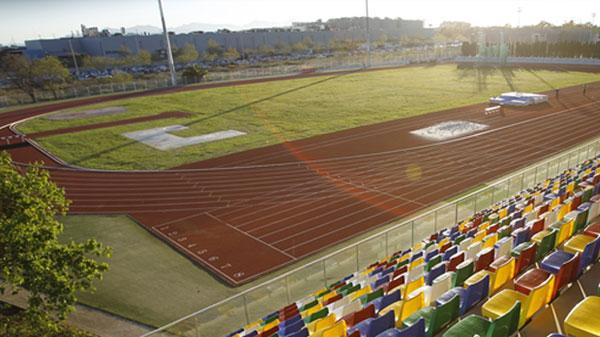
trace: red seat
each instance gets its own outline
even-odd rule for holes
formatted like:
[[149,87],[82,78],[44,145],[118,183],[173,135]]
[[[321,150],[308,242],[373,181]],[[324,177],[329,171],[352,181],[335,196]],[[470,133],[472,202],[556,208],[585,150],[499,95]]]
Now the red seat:
[[348,327],[352,327],[357,324],[369,318],[373,318],[376,317],[375,312],[375,307],[372,303],[368,306],[360,310],[347,315],[342,318],[346,323]]
[[515,274],[519,274],[524,270],[534,263],[536,254],[537,246],[534,242],[530,247],[523,250],[522,250],[517,259],[516,263]]
[[497,232],[499,228],[499,224],[497,223],[493,225],[492,225],[487,228],[486,235]]
[[516,279],[515,278],[514,285],[514,289],[526,295],[528,295],[534,289],[539,286],[546,281],[549,277],[553,277],[553,274],[550,273],[538,268],[535,268],[528,271],[524,274]]
[[442,253],[443,253],[453,245],[451,244],[453,243],[449,242],[445,244],[441,247],[440,246],[439,252]]
[[529,229],[530,235],[532,236],[537,233],[543,230],[545,222],[543,218],[542,219],[538,219],[534,220]]
[[493,248],[486,248],[477,254],[477,260],[475,264],[475,272],[485,269],[494,261],[494,253],[495,253]]
[[462,251],[453,255],[449,260],[447,266],[447,270],[448,272],[452,271],[456,271],[457,266],[465,260],[465,253],[466,252]]
[[585,228],[585,234],[592,236],[596,236],[596,237],[600,236],[600,222],[597,222],[597,223],[590,225],[589,226]]
[[279,330],[279,326],[277,325],[274,326],[268,330],[262,331],[259,335],[258,333],[257,337],[269,337],[273,335]]
[[407,272],[408,270],[408,265],[405,265],[395,270],[391,278],[393,279],[400,275],[401,275]]
[[397,287],[404,284],[405,282],[405,277],[406,276],[402,275],[399,277],[394,279],[384,286],[384,291],[387,293]]
[[335,302],[343,297],[343,295],[342,294],[338,294],[330,298],[323,303],[324,306],[326,306],[334,302]]

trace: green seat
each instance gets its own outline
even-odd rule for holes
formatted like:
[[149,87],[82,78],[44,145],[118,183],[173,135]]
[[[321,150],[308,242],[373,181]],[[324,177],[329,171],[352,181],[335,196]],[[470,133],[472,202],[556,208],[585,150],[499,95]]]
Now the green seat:
[[409,261],[407,258],[406,260],[404,260],[400,262],[397,264],[396,265],[395,269],[398,269],[405,265],[406,265],[410,262]]
[[459,236],[455,238],[454,243],[456,245],[458,245],[467,238],[466,237],[465,235],[459,235]]
[[340,292],[344,297],[347,296],[352,293],[359,290],[360,288],[360,284],[358,284],[351,287],[347,288]]
[[425,267],[425,271],[429,271],[434,267],[440,263],[442,262],[442,255],[438,254],[433,258],[428,261]]
[[510,236],[511,232],[511,227],[507,225],[506,225],[502,227],[498,230],[498,240],[499,240],[505,237]]
[[323,318],[327,316],[329,312],[327,307],[324,308],[316,312],[305,318],[304,317],[304,321],[307,325],[308,324],[317,320]]
[[512,249],[511,254],[515,258],[520,256],[523,250],[525,250],[531,247],[531,245],[532,245],[536,244],[530,241],[526,241],[518,245]]
[[409,316],[403,323],[406,326],[411,326],[417,322],[420,318],[424,318],[426,329],[426,337],[430,337],[434,336],[450,323],[455,320],[460,316],[460,297],[456,294],[451,300],[437,307],[427,307],[420,310]]
[[536,251],[536,262],[538,262],[542,260],[547,254],[553,250],[555,246],[555,242],[558,231],[556,229],[550,228],[549,227],[550,233],[543,238],[539,244]]
[[471,315],[453,325],[444,333],[443,337],[473,337],[474,335],[478,335],[482,337],[506,337],[510,336],[517,331],[520,313],[520,303],[518,300],[514,305],[512,309],[502,316],[493,321],[477,315]]
[[365,295],[360,298],[361,303],[364,305],[374,300],[383,296],[384,294],[384,290],[383,288],[379,288],[379,289],[375,291]]
[[300,311],[304,311],[311,308],[315,306],[319,303],[318,300],[314,300],[314,301],[305,304],[298,310]]
[[474,270],[474,263],[475,262],[471,261],[468,263],[464,263],[460,265],[459,264],[460,268],[457,268],[455,272],[453,273],[452,277],[453,283],[453,287],[462,287],[463,283],[467,279],[473,274]]
[[349,290],[347,289],[351,288],[355,286],[351,283],[349,283],[341,287],[336,290],[338,294],[344,294],[344,291]]

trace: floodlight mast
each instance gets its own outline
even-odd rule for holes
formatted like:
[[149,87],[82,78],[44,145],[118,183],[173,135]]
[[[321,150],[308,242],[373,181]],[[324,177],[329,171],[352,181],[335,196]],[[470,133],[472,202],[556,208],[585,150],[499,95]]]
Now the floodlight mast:
[[176,74],[174,64],[170,41],[169,34],[167,30],[163,11],[162,2],[161,0],[158,0],[159,7],[162,25],[166,46],[167,51],[168,63],[169,68],[170,72],[171,82],[172,86],[176,86],[177,84]]
[[367,49],[367,68],[370,68],[371,64],[371,44],[370,40],[369,13],[369,0],[365,0],[366,10],[366,29]]

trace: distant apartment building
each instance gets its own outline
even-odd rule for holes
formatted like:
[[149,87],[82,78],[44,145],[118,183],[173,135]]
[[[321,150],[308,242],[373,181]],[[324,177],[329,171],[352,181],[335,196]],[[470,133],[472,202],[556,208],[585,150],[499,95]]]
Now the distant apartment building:
[[[240,51],[247,49],[256,49],[262,46],[274,47],[280,44],[286,44],[291,45],[309,38],[316,44],[327,45],[331,40],[336,39],[365,40],[365,34],[362,26],[365,18],[350,18],[344,21],[340,19],[330,20],[325,23],[320,21],[309,23],[296,23],[293,27],[281,28],[255,29],[236,32],[221,30],[217,32],[200,32],[184,34],[170,34],[171,43],[178,48],[188,44],[194,45],[199,53],[204,52],[207,48],[209,40],[214,40],[225,48],[234,48]],[[86,27],[82,25],[82,37],[30,40],[26,41],[26,55],[32,58],[38,58],[48,55],[60,57],[70,57],[72,48],[75,54],[79,55],[102,56],[119,56],[124,47],[134,53],[145,50],[153,54],[164,54],[165,45],[163,36],[159,34],[151,35],[133,35],[117,34],[109,36],[95,27]],[[427,37],[433,36],[433,30],[424,28],[422,21],[392,19],[371,19],[373,23],[372,36],[376,40],[382,33],[391,38],[404,36]],[[335,29],[329,29],[332,22]]]

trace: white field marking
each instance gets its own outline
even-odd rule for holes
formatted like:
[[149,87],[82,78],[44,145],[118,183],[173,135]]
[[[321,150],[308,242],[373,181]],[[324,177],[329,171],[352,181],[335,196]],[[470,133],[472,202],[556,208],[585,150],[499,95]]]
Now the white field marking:
[[584,289],[581,284],[579,280],[576,281],[582,294],[584,298],[588,296],[586,294],[584,290]]
[[171,125],[171,126],[149,129],[125,133],[121,134],[126,137],[152,147],[156,149],[164,151],[168,150],[177,149],[182,147],[221,140],[246,135],[246,133],[240,131],[234,130],[221,131],[203,135],[191,137],[181,137],[170,134],[170,132],[182,131],[189,128],[181,125]]
[[554,319],[557,330],[559,334],[562,334],[562,331],[561,327],[560,322],[557,315],[552,303],[551,302],[550,306]]

